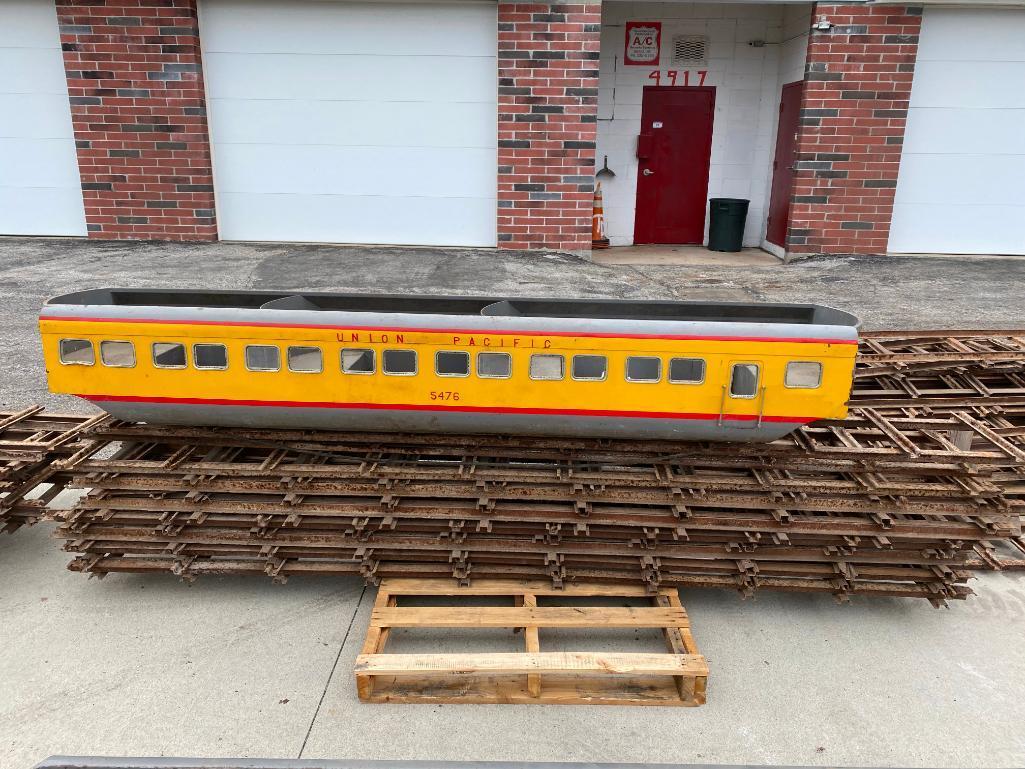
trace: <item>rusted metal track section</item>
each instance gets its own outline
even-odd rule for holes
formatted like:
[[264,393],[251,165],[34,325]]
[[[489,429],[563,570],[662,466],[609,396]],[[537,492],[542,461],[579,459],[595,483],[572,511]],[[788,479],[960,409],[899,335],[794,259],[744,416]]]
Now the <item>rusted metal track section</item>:
[[0,533],[13,531],[23,525],[34,523],[45,514],[46,505],[62,490],[66,477],[61,473],[80,459],[100,448],[104,441],[87,436],[88,431],[107,418],[103,415],[89,416],[44,413],[42,406],[33,406],[17,412],[0,412]]
[[1002,363],[1025,362],[1025,330],[983,331],[896,331],[862,332],[860,338],[858,368],[873,369],[878,373],[934,368],[941,369],[949,365],[976,365],[988,363]]
[[961,366],[940,372],[880,374],[859,370],[852,389],[851,405],[865,405],[877,409],[907,407],[926,407],[936,410],[964,411],[980,407],[991,410],[1006,409],[1018,414],[1025,413],[1025,363],[1014,363],[980,370],[966,366]]
[[1025,330],[1005,331],[891,331],[862,333],[851,401],[852,405],[867,405],[877,409],[898,408],[929,408],[930,412],[976,410],[981,415],[992,411],[1009,410],[1020,415],[1025,414]]
[[1025,571],[1025,537],[1017,536],[995,541],[987,541],[976,544],[974,548],[975,555],[966,562],[968,568],[975,570],[1010,571]]
[[303,573],[360,574],[372,581],[389,576],[544,578],[556,585],[582,580],[642,581],[654,591],[661,585],[734,587],[746,595],[759,588],[830,592],[841,599],[854,595],[917,596],[937,602],[970,594],[965,583],[985,541],[1020,536],[1019,501],[1007,499],[993,475],[1025,460],[1025,452],[974,417],[887,417],[865,408],[844,422],[817,425],[768,446],[520,438],[508,436],[417,436],[163,427],[106,422],[91,430],[98,439],[123,442],[115,456],[82,458],[74,469],[73,485],[90,489],[58,530],[68,551],[80,554],[70,568],[97,574],[125,571],[170,571],[188,579],[206,573],[266,574],[278,580]]
[[[667,568],[656,562],[643,562],[633,569],[594,568],[560,565],[538,568],[532,564],[483,562],[472,565],[461,582],[477,579],[551,580],[554,586],[576,581],[622,582],[648,584],[654,592],[658,585],[697,588],[735,589],[747,597],[757,590],[824,593],[845,601],[853,596],[925,598],[937,606],[950,599],[965,599],[973,593],[964,583],[969,572],[957,573],[958,581],[953,584],[939,579],[912,581],[902,574],[902,579],[880,580],[875,574],[867,573],[863,579],[838,572],[799,577],[762,575],[750,564],[741,561],[733,570],[720,563],[718,573],[691,573]],[[452,578],[452,562],[373,560],[369,568],[360,562],[239,557],[185,558],[162,554],[127,556],[115,553],[89,552],[74,558],[68,569],[100,576],[110,573],[174,573],[187,580],[208,574],[267,575],[280,583],[295,575],[360,575],[371,581],[392,577]],[[657,583],[651,581],[652,575],[660,578]]]
[[[1025,449],[1025,362],[1016,352],[1025,336],[1025,331],[991,331],[869,332],[864,337],[850,403],[855,406],[865,405],[886,418],[933,416],[968,416],[987,426],[995,435],[1020,449]],[[991,478],[1010,499],[1025,499],[1025,465],[1015,460],[1003,468]],[[882,352],[905,356],[896,362],[878,363]],[[960,443],[973,440],[966,432],[955,438]],[[956,359],[957,350],[964,352],[962,359]]]
[[[830,469],[838,471],[924,469],[950,473],[965,466],[1000,465],[1025,461],[1025,451],[1002,438],[979,419],[961,414],[930,416],[885,416],[869,408],[858,408],[845,420],[819,422],[771,443],[717,443],[599,439],[538,438],[515,436],[330,432],[228,428],[159,426],[111,421],[100,423],[90,434],[106,440],[139,443],[157,442],[181,448],[181,458],[188,459],[197,445],[236,448],[293,449],[316,458],[348,453],[363,455],[371,463],[395,450],[423,459],[461,457],[469,461],[482,456],[512,460],[525,464],[535,460],[568,462],[570,468],[606,463],[635,464],[677,462],[772,468],[786,462],[811,469]],[[972,444],[963,449],[958,442],[965,431],[971,434]]]
[[[987,426],[996,436],[1020,449],[1025,449],[1025,362],[1019,353],[1025,330],[998,331],[889,331],[864,333],[851,401],[853,406],[866,405],[884,417],[968,416]],[[1015,460],[991,477],[1009,499],[1025,499],[1025,465]],[[989,558],[990,551],[982,551],[981,556],[986,564],[1004,564],[1004,568],[1025,568],[1025,561],[1013,558]],[[961,445],[974,439],[965,433],[955,438]],[[1015,543],[1010,541],[1011,550],[1017,550]]]

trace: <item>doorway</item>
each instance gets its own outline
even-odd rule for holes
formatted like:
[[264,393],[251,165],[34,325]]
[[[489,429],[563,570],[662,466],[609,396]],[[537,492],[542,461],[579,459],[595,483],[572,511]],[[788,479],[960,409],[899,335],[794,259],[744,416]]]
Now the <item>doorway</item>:
[[704,239],[715,98],[715,87],[676,87],[650,86],[644,88],[642,100],[641,133],[638,139],[638,171],[634,243],[639,244],[701,244]]
[[785,248],[795,171],[795,157],[801,104],[804,81],[798,81],[783,86],[780,105],[779,118],[767,223],[766,238],[770,243]]

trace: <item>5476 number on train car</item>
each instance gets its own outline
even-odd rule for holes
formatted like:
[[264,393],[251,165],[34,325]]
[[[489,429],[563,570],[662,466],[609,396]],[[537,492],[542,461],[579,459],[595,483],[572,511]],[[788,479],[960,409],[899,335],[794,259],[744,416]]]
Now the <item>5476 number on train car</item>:
[[430,391],[430,399],[433,401],[460,401],[460,394],[456,391]]

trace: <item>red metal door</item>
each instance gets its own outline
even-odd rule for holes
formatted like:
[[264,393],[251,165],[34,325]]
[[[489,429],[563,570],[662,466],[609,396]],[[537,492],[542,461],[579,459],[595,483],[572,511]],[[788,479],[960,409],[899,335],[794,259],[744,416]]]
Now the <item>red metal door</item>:
[[641,130],[638,145],[638,176],[634,242],[639,243],[701,244],[704,238],[715,94],[714,87],[655,87],[643,88]]
[[773,170],[766,238],[772,243],[784,248],[788,228],[789,214],[794,178],[794,166],[800,109],[803,87],[803,80],[785,85],[782,90],[779,120]]

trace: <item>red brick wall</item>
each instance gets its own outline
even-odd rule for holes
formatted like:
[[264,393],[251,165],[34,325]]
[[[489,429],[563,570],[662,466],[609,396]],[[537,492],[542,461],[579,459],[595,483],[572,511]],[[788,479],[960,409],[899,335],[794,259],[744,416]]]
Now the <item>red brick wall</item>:
[[498,245],[503,248],[590,250],[601,14],[599,2],[570,4],[528,3],[498,0],[498,34]]
[[57,0],[57,10],[90,237],[116,239],[215,240],[216,232],[212,175],[195,0]]
[[834,25],[829,31],[812,30],[809,40],[806,79],[797,149],[798,158],[786,250],[800,254],[874,254],[886,251],[922,17],[920,5],[855,5],[817,2],[812,19],[824,17]]

